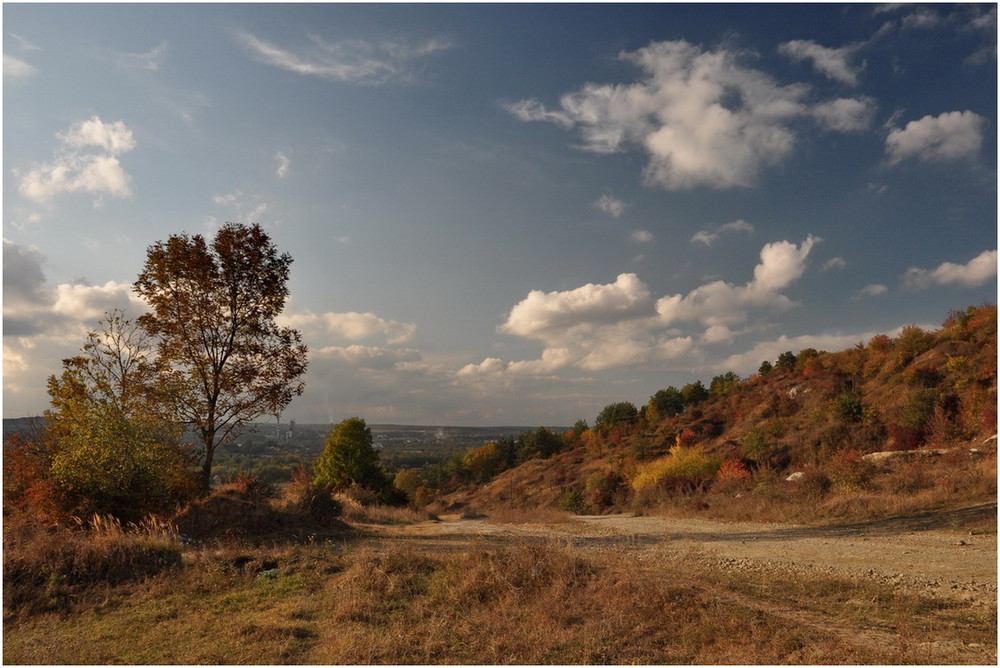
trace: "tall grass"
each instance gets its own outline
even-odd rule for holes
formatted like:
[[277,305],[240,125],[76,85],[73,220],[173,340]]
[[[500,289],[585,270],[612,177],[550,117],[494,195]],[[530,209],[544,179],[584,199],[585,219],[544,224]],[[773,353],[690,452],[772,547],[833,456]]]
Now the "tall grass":
[[117,519],[95,515],[87,522],[79,522],[81,528],[56,530],[22,525],[4,536],[4,599],[5,615],[46,610],[69,611],[81,598],[79,593],[92,589],[97,585],[114,585],[146,578],[181,563],[181,545],[175,529],[151,518],[139,523],[124,525]]

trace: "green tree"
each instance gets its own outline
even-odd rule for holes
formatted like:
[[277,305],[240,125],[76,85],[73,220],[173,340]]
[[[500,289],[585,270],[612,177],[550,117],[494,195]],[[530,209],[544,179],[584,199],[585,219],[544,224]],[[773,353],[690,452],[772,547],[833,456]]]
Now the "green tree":
[[595,429],[601,430],[605,430],[622,423],[629,424],[636,421],[639,415],[639,412],[635,405],[628,401],[612,403],[604,407],[595,420]]
[[650,409],[654,410],[657,418],[667,418],[675,416],[684,411],[685,403],[684,398],[680,390],[675,387],[671,386],[665,389],[658,390],[655,394],[651,396],[647,406],[647,418],[653,418]]
[[234,438],[261,416],[276,416],[305,388],[301,378],[307,367],[307,351],[297,330],[276,325],[275,319],[282,311],[288,296],[287,284],[292,257],[280,253],[260,226],[228,223],[221,228],[210,245],[201,235],[175,235],[148,248],[146,262],[134,288],[152,309],[138,320],[143,329],[158,340],[158,363],[170,371],[173,379],[173,408],[180,421],[194,427],[203,445],[202,487],[208,489],[215,450],[220,443]]
[[326,438],[324,450],[313,466],[313,483],[318,486],[337,486],[355,484],[380,493],[386,491],[390,485],[387,477],[380,465],[378,452],[374,449],[371,432],[364,419],[353,417],[345,420],[334,427]]
[[770,361],[765,360],[761,364],[758,370],[758,373],[763,376],[769,374],[773,370],[773,366]]
[[727,394],[733,391],[739,386],[740,378],[735,372],[729,371],[724,374],[716,376],[712,379],[709,389],[709,393],[714,396],[723,395]]
[[700,380],[698,380],[684,386],[681,390],[681,393],[686,406],[694,406],[704,401],[710,396],[708,391]]
[[64,360],[62,375],[50,377],[47,384],[52,406],[45,414],[49,430],[57,443],[51,462],[51,476],[78,513],[106,513],[133,520],[139,515],[164,509],[190,491],[190,460],[186,447],[181,444],[182,428],[173,421],[165,399],[170,390],[166,378],[154,362],[151,340],[137,323],[126,318],[123,312],[116,310],[106,315],[100,323],[102,331],[89,333],[80,355]]
[[781,353],[777,359],[775,366],[779,370],[785,370],[789,371],[795,369],[797,358],[795,354],[790,351],[785,351],[787,352]]

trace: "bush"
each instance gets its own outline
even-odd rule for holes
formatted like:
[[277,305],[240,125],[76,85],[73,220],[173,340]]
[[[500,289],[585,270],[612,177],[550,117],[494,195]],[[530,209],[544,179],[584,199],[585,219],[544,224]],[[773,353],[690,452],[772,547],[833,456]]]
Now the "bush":
[[717,473],[713,490],[723,493],[735,493],[746,489],[751,478],[751,475],[746,465],[741,461],[737,459],[728,459],[722,463]]
[[670,455],[640,467],[631,484],[634,490],[639,491],[650,487],[663,486],[679,492],[691,492],[704,487],[714,478],[722,463],[720,458],[709,455],[699,448],[686,448],[675,445],[670,451]]
[[582,494],[574,487],[564,487],[557,500],[558,507],[562,510],[574,513],[578,513],[584,508],[584,499]]
[[875,467],[862,458],[862,453],[855,449],[847,449],[836,453],[829,463],[828,468],[828,474],[833,484],[842,489],[849,491],[861,491],[867,489],[871,486],[875,472]]

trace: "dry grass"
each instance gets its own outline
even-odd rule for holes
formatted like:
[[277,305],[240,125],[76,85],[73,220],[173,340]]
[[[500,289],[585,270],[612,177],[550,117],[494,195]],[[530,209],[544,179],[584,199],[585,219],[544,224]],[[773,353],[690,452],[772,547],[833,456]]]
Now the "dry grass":
[[[763,598],[830,609],[839,614],[859,600],[885,600],[871,623],[887,625],[922,615],[929,620],[940,611],[921,601],[827,578],[802,581],[783,589],[762,578],[728,575],[688,554],[665,555],[653,568],[636,563],[628,550],[582,556],[569,548],[536,542],[491,549],[476,544],[461,552],[431,555],[400,549],[347,548],[331,543],[265,548],[236,543],[186,554],[184,568],[129,586],[126,592],[84,612],[68,615],[42,614],[5,623],[4,663],[367,664],[569,664],[896,663],[914,660],[904,647],[860,645],[839,634],[789,622],[788,616],[753,601]],[[983,633],[968,632],[965,636],[981,640]]]
[[96,516],[78,530],[54,529],[15,522],[4,538],[4,617],[52,610],[71,611],[89,603],[94,591],[127,582],[142,580],[181,563],[181,546],[174,528],[151,520],[125,526],[115,519]]
[[369,505],[364,504],[347,495],[336,495],[336,499],[342,504],[342,519],[350,523],[389,525],[396,524],[410,524],[430,520],[435,518],[434,514],[428,511],[409,507],[398,507],[373,504]]

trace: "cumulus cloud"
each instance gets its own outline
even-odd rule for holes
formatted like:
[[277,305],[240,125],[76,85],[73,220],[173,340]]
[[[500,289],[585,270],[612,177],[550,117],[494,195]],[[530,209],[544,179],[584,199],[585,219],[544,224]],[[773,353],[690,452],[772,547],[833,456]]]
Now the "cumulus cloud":
[[946,261],[933,270],[912,267],[903,275],[902,280],[903,287],[910,290],[921,290],[936,286],[949,286],[967,288],[979,287],[994,279],[997,274],[997,250],[984,251],[964,265]]
[[610,284],[589,284],[569,290],[547,292],[533,290],[512,309],[500,332],[539,341],[543,347],[538,359],[507,362],[493,356],[465,366],[457,372],[456,379],[507,382],[514,377],[530,376],[537,377],[567,369],[593,372],[642,364],[670,364],[703,356],[700,346],[727,343],[751,331],[755,324],[741,328],[755,313],[787,309],[795,304],[781,293],[803,274],[807,256],[818,238],[811,236],[798,245],[785,241],[764,245],[752,280],[741,286],[718,281],[700,287],[683,296],[664,297],[654,301],[648,286],[632,273],[621,274]]
[[690,241],[692,243],[699,243],[709,247],[722,236],[739,232],[750,233],[754,232],[754,227],[743,219],[740,219],[720,226],[716,231],[702,230],[693,235]]
[[944,113],[936,117],[928,115],[918,120],[909,122],[904,128],[895,128],[890,131],[886,140],[886,151],[890,166],[909,158],[916,158],[924,162],[950,162],[977,157],[982,145],[986,119],[971,111],[953,111]]
[[753,186],[765,168],[780,163],[790,155],[797,139],[791,123],[802,118],[813,118],[830,130],[843,131],[861,129],[870,117],[870,100],[863,99],[809,103],[810,87],[804,84],[779,85],[769,75],[741,64],[737,53],[724,50],[706,51],[684,41],[655,42],[639,50],[620,54],[620,58],[637,66],[644,75],[636,84],[586,84],[578,91],[562,95],[558,109],[550,110],[537,100],[524,100],[506,105],[506,109],[522,121],[549,121],[565,129],[578,128],[583,138],[582,149],[597,153],[618,153],[631,146],[641,147],[649,157],[643,174],[648,184],[674,190],[706,186],[718,189]]
[[626,204],[621,200],[617,199],[610,195],[606,194],[600,197],[594,204],[595,208],[605,212],[615,218],[620,218],[626,208]]
[[653,311],[649,288],[634,274],[620,274],[613,284],[588,284],[572,290],[547,292],[533,290],[511,310],[507,320],[500,328],[501,332],[527,337],[547,337],[554,333],[576,327],[615,323],[625,319],[651,315]]
[[342,313],[328,312],[320,314],[304,311],[280,316],[278,320],[281,325],[302,330],[306,338],[314,337],[322,339],[330,336],[349,341],[362,341],[376,337],[382,337],[389,345],[397,345],[410,341],[415,333],[416,325],[382,318],[370,312],[365,313],[351,312]]
[[90,119],[73,124],[66,132],[57,135],[60,145],[52,162],[41,164],[25,172],[15,169],[15,174],[20,177],[19,190],[21,194],[37,202],[46,202],[63,193],[83,192],[99,195],[109,195],[122,198],[130,196],[132,180],[122,167],[117,156],[132,150],[137,146],[132,132],[122,120],[107,124],[95,115]]
[[3,58],[3,76],[5,80],[23,80],[31,77],[38,72],[36,67],[19,58],[4,53]]
[[699,322],[705,326],[739,324],[746,320],[751,309],[766,308],[777,310],[785,310],[793,306],[794,302],[780,292],[804,274],[806,260],[812,248],[820,239],[811,235],[798,246],[786,240],[765,245],[760,253],[760,261],[754,269],[754,278],[740,287],[720,280],[703,285],[683,296],[679,294],[662,298],[655,305],[661,320],[664,324],[687,321]]
[[295,51],[285,49],[245,31],[238,31],[235,36],[249,50],[254,58],[260,62],[299,74],[335,81],[371,85],[376,85],[396,81],[405,81],[413,78],[413,63],[437,52],[451,48],[451,43],[442,39],[434,39],[415,44],[388,41],[370,42],[358,39],[347,40],[331,43],[316,35],[309,35],[310,45]]
[[858,50],[857,46],[853,45],[837,48],[828,48],[810,40],[794,40],[779,45],[779,51],[794,60],[811,62],[815,68],[829,78],[852,86],[857,84],[857,79],[860,68],[852,66],[850,61]]

